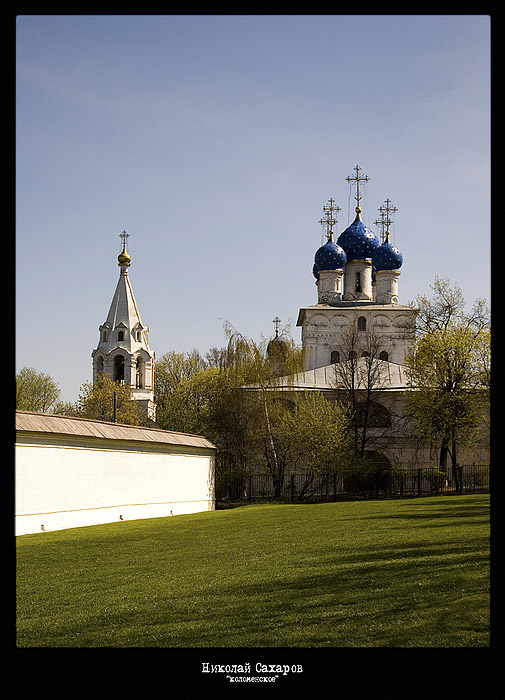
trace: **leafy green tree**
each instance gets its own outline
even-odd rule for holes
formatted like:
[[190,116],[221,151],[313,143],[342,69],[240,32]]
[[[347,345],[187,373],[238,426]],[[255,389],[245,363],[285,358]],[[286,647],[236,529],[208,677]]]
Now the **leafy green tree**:
[[284,330],[281,342],[272,343],[265,340],[259,343],[245,337],[230,325],[226,324],[227,347],[220,349],[214,348],[203,358],[195,352],[188,354],[168,353],[162,357],[157,372],[160,381],[157,387],[157,421],[162,428],[204,435],[218,447],[216,466],[217,475],[232,474],[236,476],[258,469],[272,476],[276,493],[280,495],[288,468],[306,473],[306,486],[318,474],[333,471],[342,460],[348,443],[347,416],[338,405],[329,402],[316,392],[306,396],[289,390],[290,383],[295,374],[303,370],[303,354]]
[[78,412],[76,405],[70,402],[57,400],[51,410],[54,414],[70,416],[76,416]]
[[245,337],[230,324],[225,323],[225,333],[228,338],[229,357],[233,358],[231,369],[241,379],[241,385],[236,387],[248,396],[247,405],[255,417],[255,434],[256,440],[252,439],[250,446],[253,454],[258,453],[261,445],[263,458],[266,465],[266,471],[272,475],[276,491],[281,490],[286,470],[287,458],[276,439],[275,420],[282,411],[282,403],[278,401],[277,391],[285,382],[289,382],[294,375],[303,370],[303,351],[296,347],[292,339],[286,336],[282,352],[268,353],[268,344],[266,340],[259,343]]
[[113,381],[107,374],[98,374],[95,383],[87,382],[82,385],[76,407],[76,414],[81,417],[112,422],[130,425],[142,425],[146,423],[146,417],[142,409],[132,397],[131,387]]
[[190,353],[167,352],[156,362],[155,379],[155,389],[157,409],[157,423],[164,429],[204,435],[218,447],[216,472],[233,469],[242,471],[247,463],[246,434],[250,420],[250,412],[245,406],[244,396],[238,391],[238,387],[246,382],[246,376],[239,368],[227,348],[219,349],[213,348],[207,354],[205,360],[195,349]]
[[194,376],[197,372],[204,369],[208,366],[206,360],[202,358],[199,352],[195,349],[189,353],[179,353],[172,351],[165,353],[160,359],[155,361],[155,393],[157,406],[161,405],[167,396],[173,393],[180,383],[189,379]]
[[188,384],[194,377],[207,368],[207,363],[196,349],[189,353],[166,352],[155,364],[155,399],[157,407],[157,422],[162,428],[182,432],[194,433],[200,430],[198,416],[194,414],[194,409],[201,400],[191,395]]
[[57,403],[60,395],[60,391],[57,383],[48,375],[37,371],[31,367],[24,367],[16,374],[16,409],[23,410],[41,412],[51,412]]
[[349,456],[352,452],[352,440],[349,428],[349,419],[347,414],[338,403],[329,401],[319,392],[305,392],[294,397],[293,404],[274,414],[273,418],[275,439],[278,446],[278,453],[282,454],[285,461],[291,469],[304,474],[305,482],[301,488],[301,494],[309,489],[316,475],[329,475],[345,470]]
[[418,295],[415,302],[409,305],[417,310],[416,319],[416,329],[418,337],[434,331],[443,331],[453,326],[458,325],[468,328],[472,332],[477,335],[490,329],[490,314],[484,299],[477,299],[468,313],[466,309],[466,303],[461,290],[457,285],[451,286],[449,280],[435,277],[434,284],[429,286],[433,293],[431,297],[423,295]]
[[157,422],[163,427],[175,431],[200,434],[204,432],[208,437],[208,429],[215,400],[219,392],[219,370],[214,367],[196,370],[193,375],[180,381],[170,392],[163,396],[157,409]]
[[272,436],[271,416],[275,397],[267,390],[280,380],[279,374],[291,372],[292,366],[301,369],[301,352],[287,336],[283,345],[282,357],[267,355],[267,342],[259,343],[247,339],[226,323],[227,347],[219,349],[212,348],[203,359],[195,350],[191,353],[166,353],[156,365],[156,380],[157,423],[165,429],[203,434],[217,446],[216,473],[229,472],[242,473],[265,461],[269,464],[277,459],[277,472],[280,468]]
[[436,280],[434,287],[435,298],[428,301],[423,297],[417,297],[420,302],[420,331],[414,352],[405,359],[409,380],[405,412],[411,423],[415,435],[422,439],[438,443],[440,447],[439,466],[445,470],[450,456],[456,485],[459,491],[458,462],[459,450],[475,443],[480,436],[481,426],[487,412],[489,396],[490,331],[489,324],[489,315],[482,300],[475,303],[469,315],[464,312],[464,300],[458,288],[451,289],[446,281]]

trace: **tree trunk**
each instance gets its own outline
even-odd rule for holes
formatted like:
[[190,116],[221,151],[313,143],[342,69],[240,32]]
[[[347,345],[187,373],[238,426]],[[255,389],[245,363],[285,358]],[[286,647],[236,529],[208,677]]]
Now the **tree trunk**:
[[445,473],[447,469],[448,446],[445,440],[442,443],[440,450],[439,466]]
[[452,442],[452,470],[456,489],[456,493],[461,494],[462,492],[462,487],[459,469],[457,462],[456,454],[456,443],[454,439]]

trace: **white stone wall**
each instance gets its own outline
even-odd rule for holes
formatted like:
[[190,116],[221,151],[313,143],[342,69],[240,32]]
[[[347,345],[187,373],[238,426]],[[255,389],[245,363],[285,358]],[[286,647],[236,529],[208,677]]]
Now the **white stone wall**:
[[306,351],[304,370],[308,370],[330,364],[332,351],[341,348],[341,337],[347,327],[356,324],[359,316],[365,317],[367,329],[373,328],[383,339],[384,348],[388,353],[388,361],[404,365],[404,355],[412,349],[414,340],[413,329],[409,332],[408,327],[412,320],[412,310],[407,307],[395,306],[383,306],[375,304],[357,304],[351,306],[339,305],[332,307],[322,305],[305,309],[302,325],[302,345]]
[[123,442],[74,438],[67,436],[58,444],[58,439],[20,435],[15,448],[16,512],[15,522],[17,535],[125,520],[159,517],[214,510],[214,459],[212,450],[198,450],[177,446]]

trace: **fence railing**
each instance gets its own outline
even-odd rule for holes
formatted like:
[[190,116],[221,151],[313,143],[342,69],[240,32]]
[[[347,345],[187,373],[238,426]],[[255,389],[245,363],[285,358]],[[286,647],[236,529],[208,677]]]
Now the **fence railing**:
[[388,470],[379,470],[373,473],[348,475],[340,474],[310,475],[298,473],[288,474],[281,480],[265,474],[253,474],[240,476],[223,474],[216,476],[216,507],[238,502],[248,503],[263,501],[298,502],[318,502],[344,500],[391,498],[458,493],[469,493],[490,492],[489,464],[471,464],[459,467],[457,481],[450,468],[445,473],[435,468],[399,468]]

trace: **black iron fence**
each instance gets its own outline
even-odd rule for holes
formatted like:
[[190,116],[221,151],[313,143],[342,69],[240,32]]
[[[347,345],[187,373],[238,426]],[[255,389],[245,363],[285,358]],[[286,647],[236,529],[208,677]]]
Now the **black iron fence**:
[[343,500],[392,498],[459,493],[469,493],[490,492],[489,464],[474,464],[459,467],[456,479],[451,469],[445,472],[437,468],[394,468],[387,470],[383,469],[368,473],[311,475],[296,473],[287,475],[282,479],[275,479],[271,475],[259,474],[241,475],[221,474],[216,477],[216,504],[217,508],[236,503],[248,503],[266,501],[293,502],[319,502]]

